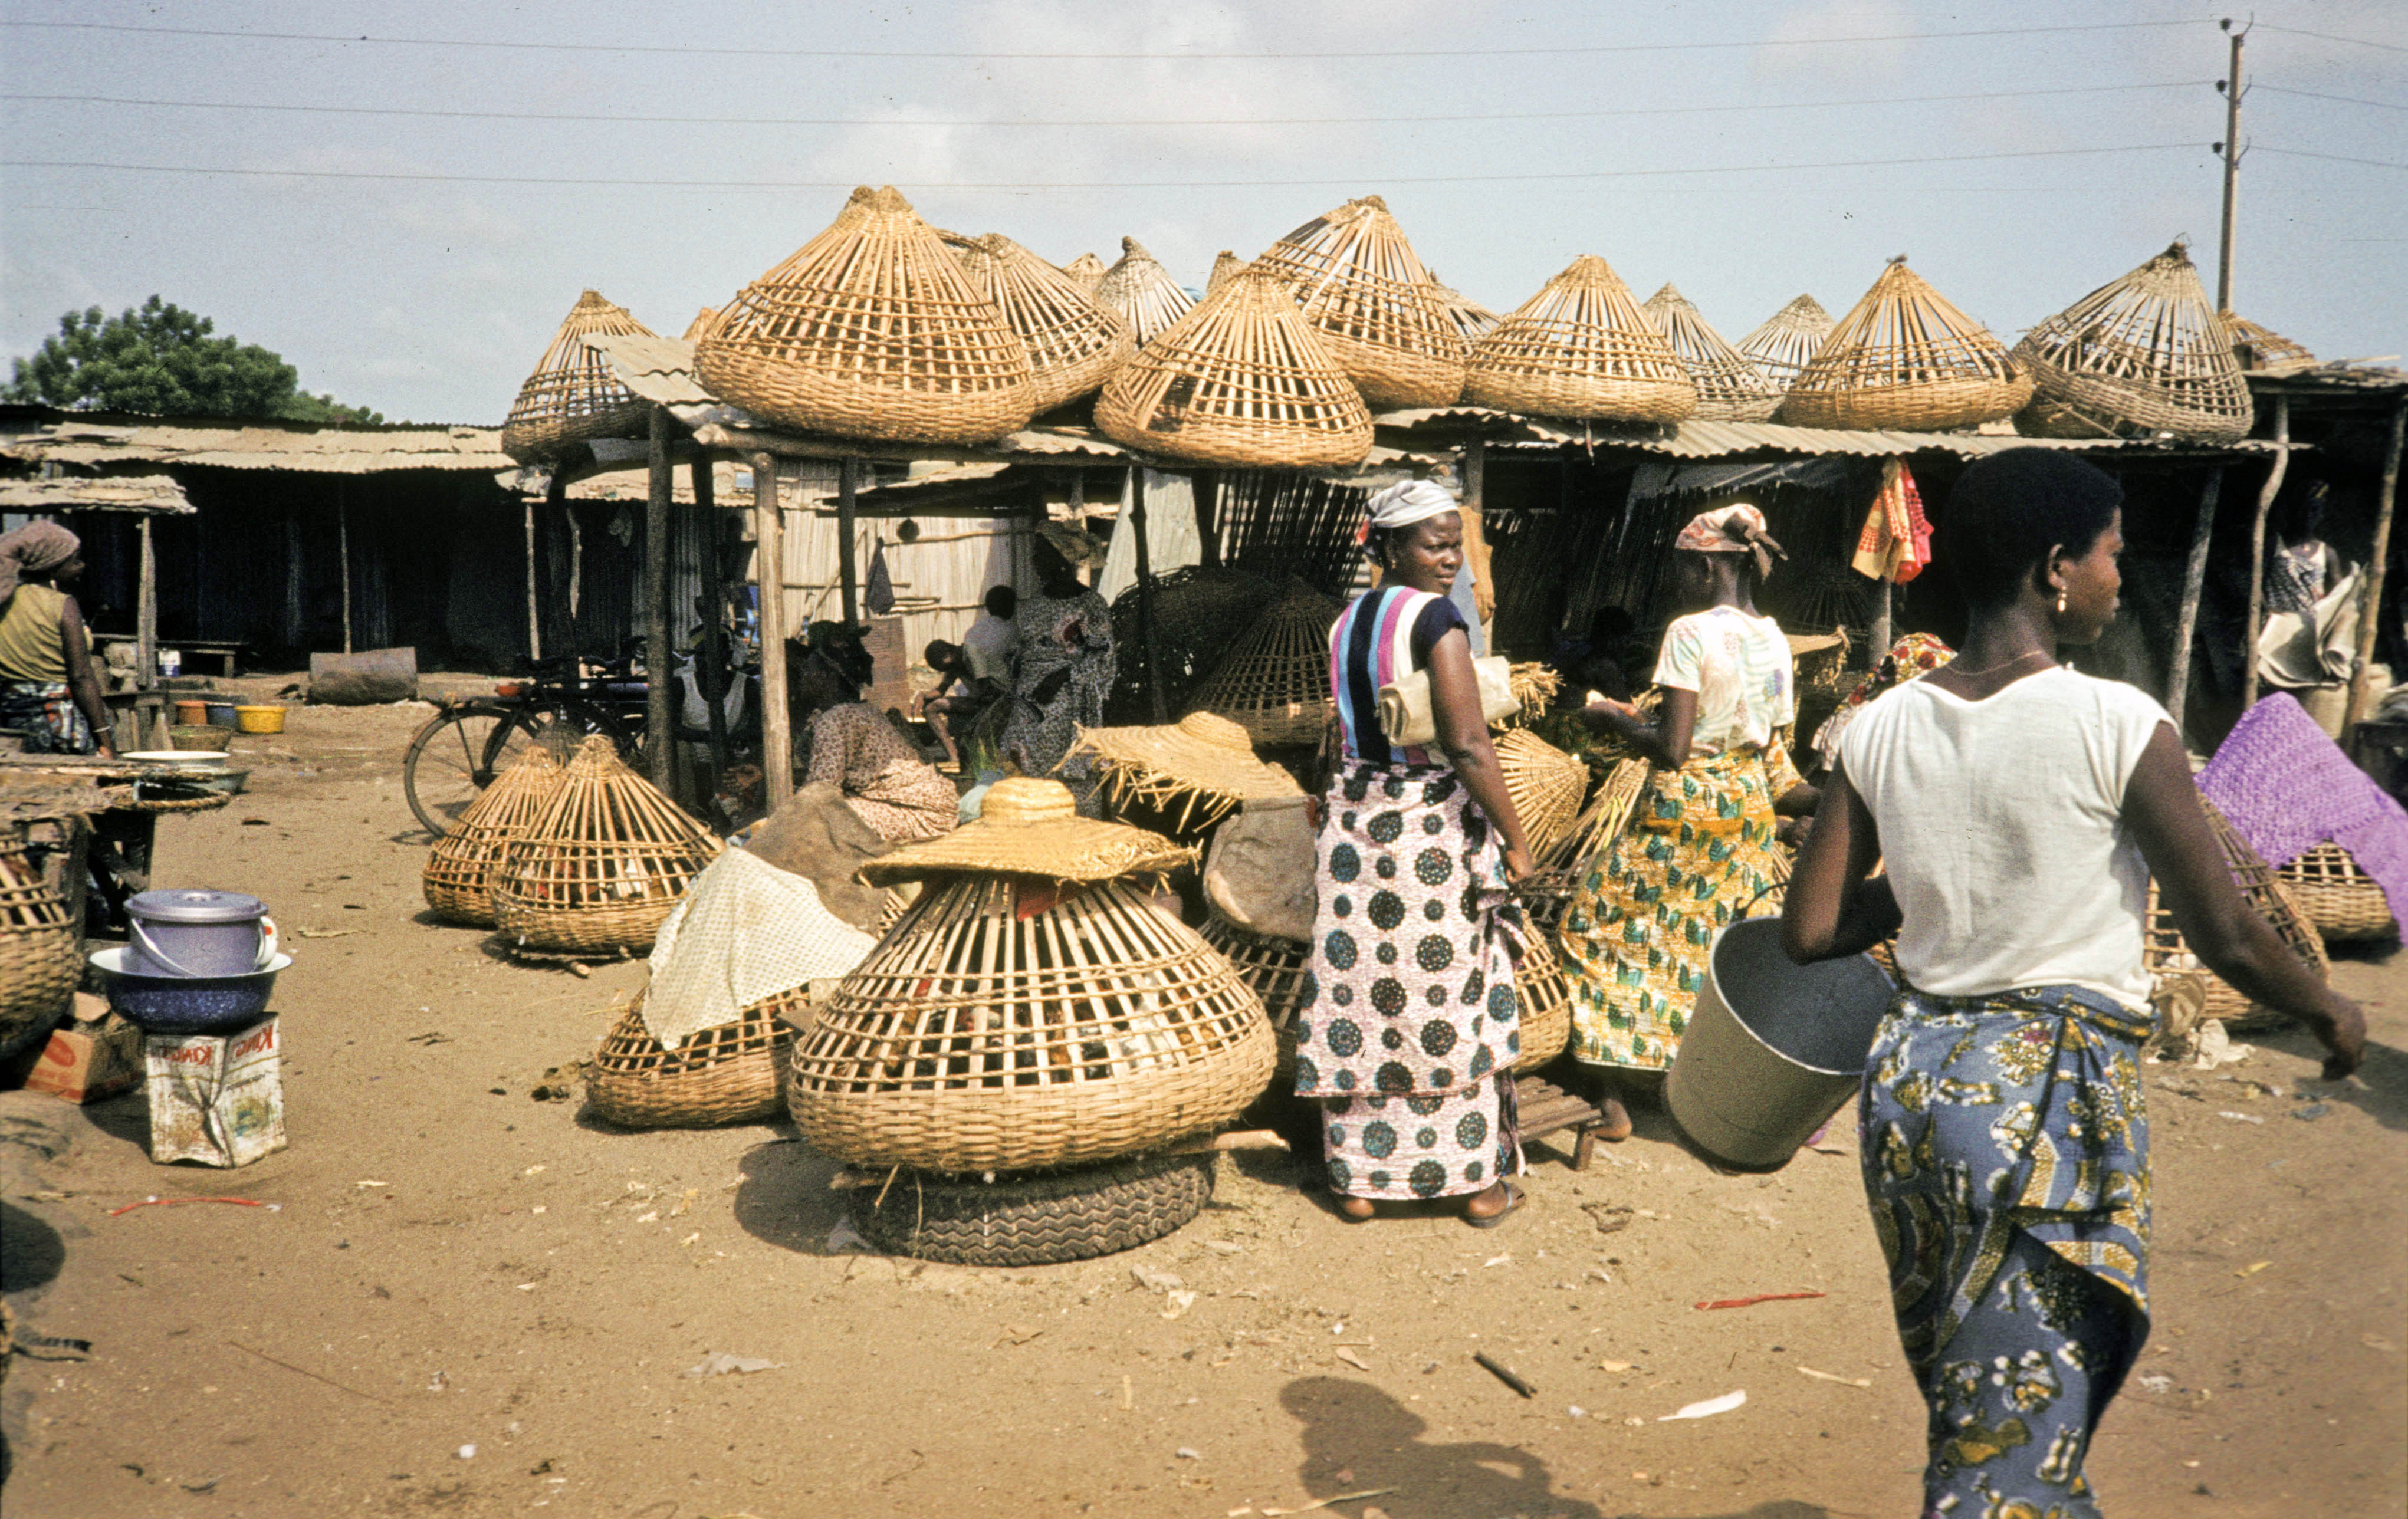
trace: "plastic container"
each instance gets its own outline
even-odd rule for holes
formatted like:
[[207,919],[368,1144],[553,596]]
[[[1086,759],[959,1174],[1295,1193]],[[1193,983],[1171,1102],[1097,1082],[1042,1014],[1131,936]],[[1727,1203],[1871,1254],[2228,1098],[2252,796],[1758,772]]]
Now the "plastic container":
[[277,951],[276,930],[261,899],[245,894],[201,889],[164,889],[140,893],[126,903],[131,939],[125,969],[144,975],[165,978],[235,978],[256,971],[274,958]]
[[1889,976],[1867,954],[1798,967],[1782,951],[1778,918],[1732,923],[1714,940],[1696,1007],[1665,1082],[1665,1101],[1673,1119],[1698,1149],[1730,1168],[1751,1171],[1776,1170],[1858,1090],[1874,1033],[1891,1003],[1894,988]]
[[262,967],[241,974],[219,977],[186,977],[148,974],[131,965],[132,947],[116,947],[92,953],[89,959],[110,1003],[121,1015],[150,1032],[167,1034],[215,1033],[243,1028],[258,1021],[266,1010],[278,974],[292,964],[290,956],[278,953]]
[[206,704],[208,722],[212,725],[232,729],[237,725],[236,705],[230,701],[222,702],[212,700]]
[[235,709],[236,725],[240,732],[247,734],[282,734],[285,730],[287,709],[280,705],[237,705]]
[[179,699],[173,702],[175,724],[181,725],[205,725],[208,721],[207,709],[208,704],[202,699]]

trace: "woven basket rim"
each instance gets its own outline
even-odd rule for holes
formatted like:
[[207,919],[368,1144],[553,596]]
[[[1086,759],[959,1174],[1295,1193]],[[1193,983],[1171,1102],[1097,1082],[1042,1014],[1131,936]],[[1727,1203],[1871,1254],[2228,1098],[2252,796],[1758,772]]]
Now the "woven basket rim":
[[912,844],[866,863],[858,873],[872,884],[959,872],[1026,876],[1063,881],[1096,882],[1139,873],[1166,871],[1195,861],[1195,852],[1155,833],[1125,824],[1078,817],[1069,788],[1058,781],[1029,777],[1006,777],[988,788],[981,817],[935,838]]

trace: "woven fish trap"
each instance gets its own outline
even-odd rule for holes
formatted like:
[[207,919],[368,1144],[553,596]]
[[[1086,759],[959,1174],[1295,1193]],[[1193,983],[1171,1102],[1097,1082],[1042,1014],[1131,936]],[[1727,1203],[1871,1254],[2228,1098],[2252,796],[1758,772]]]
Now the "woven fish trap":
[[860,186],[830,226],[735,296],[695,347],[696,375],[715,395],[763,416],[810,431],[882,440],[973,443],[990,440],[1025,425],[1037,408],[1029,351],[994,302],[980,294],[942,240],[891,186],[877,190]]
[[1546,742],[1526,728],[1514,728],[1495,738],[1494,746],[1506,789],[1520,818],[1533,862],[1548,856],[1571,830],[1583,808],[1591,774],[1584,762]]
[[1309,969],[1310,947],[1301,941],[1251,932],[1211,910],[1198,933],[1203,941],[1225,956],[1240,978],[1260,1000],[1275,1037],[1274,1091],[1292,1088],[1298,1040],[1295,1020],[1304,1005],[1311,980]]
[[1380,196],[1357,198],[1291,231],[1261,254],[1254,265],[1290,284],[1308,322],[1320,334],[1331,355],[1374,409],[1452,406],[1462,394],[1469,345],[1446,308],[1435,280],[1426,269]]
[[1842,698],[1862,676],[1846,668],[1852,643],[1844,628],[1836,628],[1833,633],[1812,635],[1785,634],[1794,670],[1793,687],[1798,703],[1835,702]]
[[801,987],[742,1009],[735,1021],[696,1031],[671,1052],[652,1035],[642,1017],[642,995],[605,1038],[585,1084],[593,1114],[622,1128],[702,1127],[772,1119],[783,1112],[778,1072],[793,1039],[782,1015],[800,1011],[808,1005],[808,989]]
[[1145,1152],[1226,1124],[1265,1090],[1275,1063],[1275,1042],[1261,1003],[1221,954],[1121,880],[1068,887],[970,872],[933,886],[819,1008],[810,1035],[794,1049],[788,1098],[796,1123],[816,1148],[848,1163],[968,1171],[1077,1165]]
[[1256,759],[1249,733],[1236,723],[1207,710],[1188,713],[1175,724],[1148,726],[1080,729],[1068,754],[1092,756],[1101,771],[1104,797],[1117,809],[1140,804],[1171,820],[1182,837],[1205,830],[1247,801],[1305,795],[1287,770]]
[[1158,261],[1132,237],[1123,237],[1123,257],[1100,276],[1092,294],[1096,304],[1120,316],[1136,342],[1141,349],[1179,322],[1196,304]]
[[717,308],[706,306],[701,308],[681,335],[681,340],[690,343],[697,343],[710,333],[718,317]]
[[627,311],[589,288],[581,293],[534,370],[522,386],[502,429],[501,449],[522,464],[554,463],[570,445],[595,438],[644,437],[650,426],[651,406],[617,380],[605,356],[582,342],[586,335],[655,336]]
[[598,734],[585,739],[541,812],[508,848],[500,868],[489,878],[496,925],[503,936],[529,948],[569,953],[605,953],[647,949],[667,915],[722,845],[651,784],[622,763],[610,738]]
[[542,812],[563,779],[563,769],[546,744],[530,744],[517,762],[500,773],[462,815],[456,825],[434,845],[422,874],[423,892],[430,909],[446,921],[488,928],[495,924],[490,878],[502,865],[509,844],[522,836]]
[[1093,297],[1097,286],[1108,272],[1108,267],[1093,251],[1082,253],[1062,267],[1064,274]]
[[1359,463],[1371,447],[1373,424],[1363,399],[1281,282],[1256,265],[1236,275],[1167,330],[1159,331],[1107,380],[1094,413],[1096,429],[1115,441],[1146,453],[1194,465],[1228,467],[1338,468]]
[[[2214,805],[2200,800],[2229,868],[2247,903],[2268,921],[2283,942],[2322,981],[2328,979],[2329,965],[2320,936],[2271,867],[2248,845]],[[2207,998],[2203,1016],[2222,1020],[2233,1031],[2259,1031],[2286,1026],[2291,1020],[2258,1005],[2208,969],[2189,949],[2153,880],[2148,894],[2143,965],[2153,976],[2183,971],[2197,973],[2205,984]]]
[[1208,276],[1207,294],[1216,292],[1233,275],[1246,266],[1246,261],[1239,259],[1232,250],[1225,249],[1218,253]]
[[1793,425],[1852,430],[1945,431],[2010,417],[2030,399],[2033,384],[1989,331],[1960,311],[1908,267],[1902,255],[1891,261],[1863,298],[1836,325],[1789,390],[1778,420]]
[[1835,325],[1833,319],[1811,294],[1801,294],[1740,341],[1737,351],[1757,366],[1777,390],[1784,392],[1794,384]]
[[2252,399],[2226,324],[2214,308],[2183,244],[2179,240],[2158,255],[2039,323],[2014,348],[2014,357],[2032,377],[2036,393],[2018,419],[2019,429],[2038,437],[2171,436],[2187,440],[2220,444],[2246,436],[2255,419]]
[[2328,840],[2307,851],[2276,870],[2276,877],[2302,913],[2326,940],[2391,938],[2399,927],[2384,890],[2342,845]]
[[1533,1073],[1560,1055],[1569,1044],[1571,1025],[1570,983],[1551,938],[1551,930],[1535,929],[1526,936],[1523,960],[1514,972],[1521,1050],[1509,1068],[1513,1073]]
[[1237,569],[1189,565],[1156,578],[1152,598],[1153,646],[1141,635],[1139,589],[1134,586],[1114,599],[1111,608],[1113,638],[1118,659],[1114,683],[1104,709],[1107,723],[1127,725],[1149,722],[1153,716],[1152,695],[1158,685],[1168,711],[1183,711],[1196,686],[1211,673],[1233,641],[1250,630],[1279,594],[1276,584]]
[[1617,763],[1551,850],[1532,853],[1538,879],[1521,892],[1529,919],[1549,933],[1556,930],[1573,896],[1585,889],[1585,881],[1623,830],[1652,771],[1647,760],[1633,758]]
[[1033,370],[1037,412],[1043,413],[1098,388],[1108,375],[1134,351],[1134,340],[1119,316],[1096,305],[1088,291],[1063,272],[1001,234],[988,234],[954,250],[979,293],[995,302],[1027,349]]
[[1500,320],[1496,313],[1452,288],[1438,282],[1437,275],[1431,274],[1437,300],[1468,345],[1476,341],[1496,328]]
[[2262,325],[2228,310],[2221,312],[2237,362],[2243,370],[2283,372],[2313,366],[2316,362],[2315,355],[2302,345]]
[[1779,407],[1783,392],[1756,364],[1727,342],[1671,283],[1666,282],[1641,308],[1656,322],[1698,389],[1698,406],[1693,417],[1698,420],[1760,422],[1769,420]]
[[1471,347],[1462,398],[1473,404],[1528,414],[1665,424],[1678,423],[1695,414],[1698,390],[1664,337],[1603,258],[1583,254]]
[[1318,743],[1336,711],[1330,681],[1328,638],[1340,608],[1302,582],[1291,580],[1282,599],[1244,635],[1231,643],[1226,656],[1191,696],[1191,709],[1216,713],[1244,728],[1258,747]]
[[64,898],[50,888],[19,836],[0,838],[0,1045],[6,1045],[43,1019],[54,1019],[65,1009],[82,976],[81,926]]

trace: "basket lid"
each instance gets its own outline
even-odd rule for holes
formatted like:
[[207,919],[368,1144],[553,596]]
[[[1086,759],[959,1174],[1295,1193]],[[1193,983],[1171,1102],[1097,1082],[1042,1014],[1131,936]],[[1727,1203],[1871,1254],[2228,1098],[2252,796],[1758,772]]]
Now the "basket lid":
[[262,899],[246,894],[210,889],[160,889],[143,892],[127,900],[128,915],[150,922],[190,924],[241,923],[255,920],[267,911]]
[[949,833],[865,863],[859,875],[876,884],[949,872],[1025,875],[1057,881],[1101,881],[1135,873],[1165,871],[1194,861],[1194,852],[1145,829],[1082,818],[1068,788],[1058,781],[1010,776],[988,787],[979,818]]
[[1285,769],[1256,758],[1250,735],[1242,726],[1214,712],[1198,709],[1170,724],[1081,729],[1070,752],[1094,754],[1103,765],[1131,772],[1139,790],[1165,793],[1196,792],[1236,802],[1283,796],[1303,796],[1302,789]]

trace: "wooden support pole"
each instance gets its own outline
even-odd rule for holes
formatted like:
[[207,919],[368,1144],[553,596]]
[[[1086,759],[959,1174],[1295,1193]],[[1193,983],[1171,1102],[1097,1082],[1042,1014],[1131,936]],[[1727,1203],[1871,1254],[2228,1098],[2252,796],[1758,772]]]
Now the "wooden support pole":
[[793,794],[791,715],[787,687],[782,516],[779,500],[775,458],[765,451],[752,455],[755,505],[755,546],[752,575],[757,591],[762,693],[763,767],[766,774],[765,810],[772,814]]
[[298,651],[308,642],[304,592],[304,536],[299,504],[288,500],[283,520],[286,555],[282,638],[288,647]]
[[708,707],[709,746],[714,787],[729,763],[725,699],[730,672],[724,622],[725,597],[723,584],[720,549],[723,534],[715,511],[715,479],[710,455],[697,449],[689,467],[697,525],[701,530],[697,557],[703,592],[702,657],[697,683]]
[[1154,724],[1167,724],[1169,720],[1153,606],[1154,587],[1151,567],[1143,466],[1129,466],[1130,509],[1128,526],[1135,535],[1133,542],[1140,633],[1147,667],[1149,698]]
[[1894,640],[1892,630],[1893,615],[1893,586],[1885,575],[1874,582],[1868,631],[1867,668],[1876,671],[1880,669]]
[[[137,519],[138,550],[136,627],[137,690],[149,691],[158,684],[157,650],[157,595],[156,564],[151,516],[146,512]],[[150,736],[138,733],[137,737],[147,744]]]
[[338,528],[338,552],[341,580],[341,623],[343,652],[348,655],[354,652],[352,567],[349,532],[348,499],[342,484],[338,481],[337,486]]
[[2223,473],[2222,466],[2211,470],[2197,510],[2171,658],[2165,704],[2178,735],[2182,734],[2191,657]]
[[1472,437],[1463,447],[1463,537],[1466,559],[1472,574],[1475,608],[1482,629],[1484,646],[1489,641],[1497,603],[1489,546],[1484,530],[1485,439]]
[[2403,425],[2408,425],[2408,400],[2394,406],[2378,495],[2375,529],[2361,595],[2356,658],[2344,735],[2345,750],[2351,749],[2357,725],[2367,719],[2376,698],[2372,674],[2389,552],[2389,544],[2403,444]]
[[848,456],[839,465],[838,514],[840,582],[840,602],[843,620],[849,625],[859,625],[855,556],[855,501],[859,466],[856,459]]
[[1217,568],[1222,563],[1218,514],[1221,474],[1218,469],[1198,469],[1191,472],[1191,481],[1198,539],[1200,565]]
[[2285,480],[2289,451],[2289,408],[2287,393],[2278,392],[2275,397],[2275,456],[2258,498],[2251,535],[2247,608],[2243,659],[2242,706],[2244,710],[2256,703],[2259,681],[2257,648],[2263,625],[2266,568],[2266,536],[2270,513]]
[[673,478],[670,450],[674,423],[666,407],[654,404],[650,416],[644,590],[645,660],[647,681],[646,730],[651,779],[664,793],[674,795],[673,712],[674,666],[668,607],[671,572],[671,514]]
[[524,503],[524,537],[525,548],[527,630],[531,662],[539,662],[542,656],[538,584],[537,508],[533,500]]

